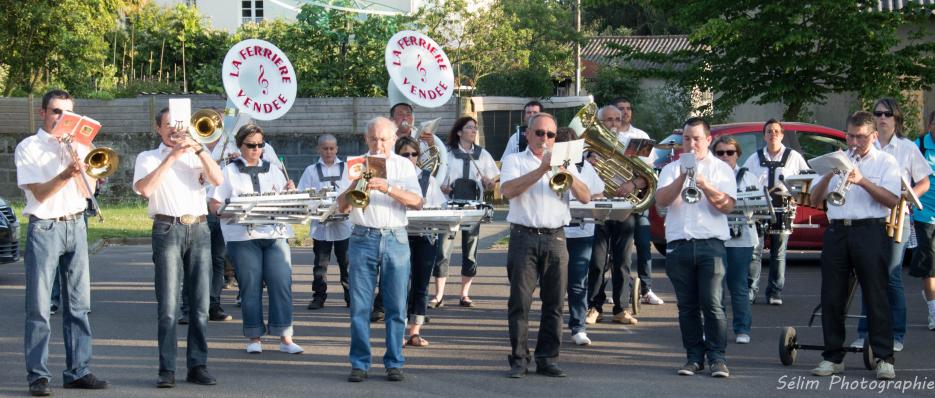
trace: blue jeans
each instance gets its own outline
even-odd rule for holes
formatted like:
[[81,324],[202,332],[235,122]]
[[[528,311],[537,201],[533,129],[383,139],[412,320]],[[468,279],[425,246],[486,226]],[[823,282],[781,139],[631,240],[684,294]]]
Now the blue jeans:
[[[901,277],[902,275],[902,266],[905,250],[909,240],[909,233],[910,223],[905,222],[903,232],[903,242],[897,243],[892,240],[888,240],[886,244],[888,251],[888,260],[889,282],[887,286],[887,296],[890,306],[892,321],[892,330],[894,341],[902,343],[906,334],[907,324],[907,311],[905,295]],[[867,309],[865,304],[862,299],[862,313],[865,317],[860,319],[858,323],[858,336],[862,338],[866,338],[869,330],[866,317],[867,313]]]
[[[292,279],[291,253],[286,239],[250,239],[252,240],[227,242],[227,248],[234,265],[240,291],[244,336],[248,338],[258,338],[266,334],[277,336],[293,336]],[[264,324],[263,309],[263,286],[265,282],[269,299],[269,318],[268,327]]]
[[589,237],[567,239],[568,261],[568,280],[567,284],[569,313],[569,320],[568,325],[572,333],[584,332],[586,328],[585,319],[588,306],[588,274],[593,242],[593,236]]
[[652,267],[651,238],[650,225],[648,215],[648,211],[634,215],[636,222],[634,238],[634,242],[636,247],[637,261],[636,265],[638,277],[640,281],[640,295],[646,295],[652,288]]
[[90,282],[86,224],[83,218],[67,221],[40,220],[34,218],[29,221],[24,258],[26,290],[25,295],[25,324],[24,345],[27,374],[27,380],[30,384],[41,378],[51,380],[51,375],[47,366],[48,348],[51,332],[49,324],[51,288],[55,279],[61,278],[62,290],[63,339],[65,350],[65,370],[63,374],[63,383],[70,383],[90,373],[89,365],[92,355],[92,339],[88,313],[90,309]]
[[[791,235],[785,234],[775,235],[767,233],[764,239],[769,239],[770,245],[770,256],[768,280],[765,292],[766,298],[782,298],[781,294],[784,287],[784,277],[786,265],[786,254],[789,237]],[[759,280],[761,273],[761,263],[759,255],[750,264],[749,276],[750,284],[754,297],[759,288]],[[765,244],[757,246],[757,249],[760,255]]]
[[406,305],[411,266],[407,232],[404,228],[392,229],[377,229],[358,226],[354,226],[349,243],[349,285],[351,297],[351,343],[349,353],[349,358],[352,368],[368,371],[372,362],[370,340],[370,316],[379,272],[379,289],[382,295],[385,312],[386,338],[386,350],[383,360],[385,368],[401,368],[405,362],[402,353],[402,343],[405,325]]
[[207,354],[206,330],[208,313],[211,270],[210,232],[207,223],[199,223],[186,225],[156,221],[152,225],[152,248],[155,267],[155,290],[157,302],[158,323],[159,371],[175,371],[177,353],[177,325],[181,287],[179,280],[183,280],[185,294],[190,307],[188,311],[189,324],[187,328],[187,369],[206,365]]
[[753,255],[753,247],[725,247],[726,255],[725,259],[726,261],[725,284],[726,288],[730,293],[732,313],[732,323],[734,335],[743,334],[750,334],[752,318],[751,311],[751,307],[748,295],[747,277],[750,262]]
[[678,240],[667,243],[667,250],[671,250],[666,257],[666,272],[673,285],[677,297],[678,316],[683,345],[687,352],[687,361],[703,364],[706,356],[710,364],[716,361],[724,360],[727,335],[727,321],[722,303],[725,249],[721,240],[715,239],[703,240]]

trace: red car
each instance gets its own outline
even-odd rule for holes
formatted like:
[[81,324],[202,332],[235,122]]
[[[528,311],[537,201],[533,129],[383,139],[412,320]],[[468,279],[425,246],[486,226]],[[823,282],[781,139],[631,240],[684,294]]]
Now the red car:
[[[806,160],[841,149],[846,150],[845,133],[839,130],[814,124],[782,122],[785,133],[783,144],[800,152]],[[809,207],[799,206],[796,213],[793,232],[789,239],[788,250],[815,250],[821,248],[823,234],[828,222],[825,212]],[[738,162],[740,166],[758,149],[765,146],[764,135],[762,131],[764,122],[747,122],[716,125],[712,126],[712,135],[714,140],[723,135],[729,135],[738,141],[742,149],[742,155]],[[650,214],[650,225],[653,244],[660,253],[665,254],[665,241],[664,220],[652,206]],[[678,150],[656,149],[656,161],[653,167],[658,170],[679,157]],[[682,143],[681,133],[669,135],[659,143]]]

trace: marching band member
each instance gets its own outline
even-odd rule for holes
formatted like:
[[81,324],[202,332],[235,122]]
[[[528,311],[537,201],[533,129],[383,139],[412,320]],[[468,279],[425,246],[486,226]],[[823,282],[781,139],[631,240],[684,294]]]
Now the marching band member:
[[187,350],[187,381],[198,384],[213,385],[217,382],[206,369],[207,351],[206,333],[211,273],[211,242],[210,231],[206,221],[207,201],[204,181],[216,186],[223,182],[221,171],[208,152],[185,131],[178,131],[170,119],[169,108],[164,108],[155,116],[156,128],[162,142],[158,148],[140,153],[136,159],[133,186],[135,192],[149,200],[148,215],[153,218],[152,235],[152,249],[155,268],[155,287],[158,310],[159,373],[157,386],[161,388],[175,387],[175,367],[177,351],[177,337],[176,333],[179,295],[181,290],[180,281],[188,288],[189,318]]
[[[477,121],[468,115],[456,120],[448,136],[447,145],[449,152],[448,176],[449,182],[443,183],[441,190],[452,199],[482,201],[484,192],[492,189],[499,174],[496,164],[489,152],[475,143],[478,130]],[[462,279],[459,305],[467,307],[474,306],[469,294],[473,279],[477,272],[476,257],[480,225],[478,224],[473,230],[461,232],[461,244],[462,260],[461,271]],[[441,239],[434,272],[436,280],[436,293],[430,304],[434,309],[443,306],[443,298],[451,253],[454,242],[453,236],[452,239]]]
[[[660,175],[656,197],[657,206],[668,209],[664,227],[667,242],[666,271],[676,293],[679,323],[683,345],[687,352],[687,363],[678,370],[679,375],[692,375],[703,369],[706,356],[713,377],[729,377],[725,359],[727,324],[722,301],[725,250],[724,242],[730,238],[727,216],[733,208],[737,189],[733,172],[728,164],[710,155],[708,149],[712,141],[709,123],[702,118],[693,116],[684,123],[682,153],[695,152],[694,179],[687,178],[686,167],[682,166],[689,157],[683,155],[680,162],[673,162],[664,167]],[[701,195],[697,203],[687,203],[682,194],[684,186],[692,187],[692,182]]]
[[[588,307],[588,274],[592,250],[595,225],[591,223],[572,223],[564,228],[568,258],[568,277],[567,290],[569,313],[569,320],[568,325],[572,334],[572,341],[577,345],[590,345],[592,341],[587,335],[585,318]],[[592,199],[602,198],[605,185],[589,162],[583,160],[575,165],[580,177],[588,187]],[[565,142],[577,139],[577,134],[570,128],[564,127],[557,130],[556,142]]]
[[[763,130],[766,146],[756,151],[756,156],[749,156],[743,166],[751,173],[759,178],[762,185],[766,185],[769,191],[773,192],[774,188],[781,186],[784,176],[797,175],[810,168],[801,155],[793,149],[782,145],[784,134],[783,125],[777,119],[770,119],[764,125]],[[765,293],[767,301],[770,305],[781,305],[786,261],[786,250],[790,234],[782,234],[766,233],[763,239],[770,238],[770,261],[768,281]],[[751,303],[755,301],[759,287],[761,268],[760,254],[764,246],[763,242],[759,242],[754,254],[754,258],[750,265],[749,277]]]
[[528,145],[525,135],[525,131],[527,127],[527,122],[532,115],[542,112],[545,109],[539,101],[533,100],[526,103],[523,108],[522,120],[522,124],[516,126],[516,132],[511,135],[505,147],[504,152],[501,157],[501,162],[507,155],[525,151]]
[[[552,377],[567,376],[557,365],[561,340],[563,302],[567,280],[567,268],[568,258],[563,227],[571,221],[566,194],[558,195],[549,188],[551,149],[555,141],[557,126],[554,116],[540,112],[530,118],[525,137],[529,145],[526,151],[509,155],[503,159],[501,192],[511,202],[507,219],[511,226],[507,263],[510,292],[508,304],[508,322],[512,352],[509,358],[511,367],[510,378],[520,378],[525,376],[530,358],[527,339],[528,317],[534,291],[538,281],[542,303],[541,318],[535,353],[536,372]],[[589,189],[578,176],[576,168],[571,168],[566,171],[572,176],[571,193],[579,202],[586,203],[590,201]]]
[[[80,178],[86,178],[81,160],[71,159],[69,153],[63,150],[61,136],[52,135],[54,126],[64,111],[73,111],[74,101],[69,93],[61,90],[51,90],[43,95],[39,116],[43,124],[35,134],[26,138],[16,146],[14,159],[16,167],[17,184],[24,192],[27,201],[22,214],[29,219],[23,260],[25,267],[25,359],[30,393],[34,396],[51,396],[50,380],[52,376],[47,366],[48,348],[51,335],[50,324],[51,290],[54,280],[60,278],[62,290],[63,333],[66,355],[66,368],[63,375],[63,388],[98,389],[108,388],[109,383],[94,376],[89,367],[91,358],[92,338],[88,313],[90,309],[90,282],[87,241],[87,226],[84,214],[87,204],[85,198],[90,196]],[[74,149],[82,159],[90,151],[85,145],[74,145]]]
[[[409,335],[404,345],[416,347],[428,346],[429,342],[420,336],[421,330],[426,318],[428,287],[436,260],[436,252],[435,237],[429,237],[409,234],[409,247],[411,254],[411,279],[408,298],[408,315]],[[402,137],[396,140],[395,153],[411,161],[418,171],[418,182],[427,207],[440,207],[446,202],[439,183],[428,170],[418,169],[419,149],[419,142],[411,137]]]
[[[313,221],[310,230],[310,236],[313,241],[313,292],[313,299],[306,308],[313,310],[323,308],[327,295],[327,270],[333,251],[336,258],[340,274],[340,283],[344,292],[344,299],[346,306],[350,306],[350,298],[348,286],[348,243],[351,232],[351,223],[346,220],[323,222]],[[337,158],[338,147],[336,137],[330,134],[324,134],[318,138],[319,161],[307,167],[301,176],[298,186],[299,190],[313,189],[318,190],[329,187],[338,192],[344,189],[338,184],[342,183],[345,163]]]
[[[928,177],[932,174],[932,169],[928,164],[917,146],[910,140],[904,137],[903,115],[897,102],[889,97],[877,100],[874,106],[873,117],[878,138],[873,144],[875,148],[892,155],[900,166],[900,176],[914,184],[912,188],[916,196],[921,197],[928,191],[930,185]],[[886,240],[884,245],[888,260],[889,283],[887,287],[887,295],[890,305],[893,332],[893,352],[902,351],[907,325],[906,303],[902,281],[902,266],[905,250],[909,240],[909,222],[904,222],[902,234],[904,238],[901,243],[891,239]],[[867,320],[865,316],[858,321],[858,337],[850,346],[863,348],[868,331]],[[866,305],[865,301],[861,311],[866,316]]]
[[870,346],[877,361],[877,379],[895,379],[890,307],[886,293],[889,272],[885,224],[889,209],[898,203],[901,190],[899,165],[892,156],[876,148],[873,144],[877,137],[872,113],[860,111],[853,114],[847,119],[847,143],[850,148],[849,155],[856,164],[843,181],[841,177],[830,172],[820,178],[810,196],[812,206],[816,206],[841,185],[846,193],[846,202],[840,206],[827,206],[829,225],[825,232],[821,257],[822,268],[821,295],[822,322],[824,341],[823,361],[811,372],[817,376],[829,376],[844,372],[845,309],[847,305],[850,275],[855,272],[867,307]]
[[[221,227],[238,279],[243,317],[243,333],[249,340],[246,346],[246,353],[262,353],[261,337],[266,334],[277,335],[281,338],[279,351],[297,355],[305,350],[293,342],[292,272],[291,253],[286,239],[293,237],[291,225],[284,224],[246,225],[223,222]],[[280,170],[260,158],[265,146],[264,133],[261,128],[253,124],[246,124],[239,129],[234,139],[242,155],[224,167],[224,182],[217,187],[211,200],[211,211],[216,214],[226,200],[239,195],[294,190],[294,186]],[[269,297],[269,322],[265,324],[263,318],[263,293],[264,283]]]
[[[914,251],[909,269],[909,275],[922,279],[923,295],[928,307],[928,329],[935,331],[935,245],[932,244],[935,240],[935,183],[931,183],[935,175],[929,175],[929,190],[919,198],[924,208],[913,212],[913,219],[918,245]],[[935,131],[935,110],[928,116],[927,132],[915,141],[930,167],[935,169],[935,140],[932,135]]]
[[[213,212],[209,212],[207,216],[207,222],[210,230],[211,242],[212,273],[210,285],[209,303],[209,321],[229,321],[234,318],[224,311],[220,304],[220,298],[225,282],[225,270],[227,262],[227,253],[226,246],[218,217]],[[182,305],[182,314],[183,318],[179,321],[185,320],[187,325],[188,309],[187,302],[184,285],[183,284]],[[216,187],[206,182],[206,197],[210,200]],[[217,147],[220,139],[206,144],[209,151]]]
[[422,131],[418,137],[413,136],[414,128],[414,114],[413,107],[407,103],[402,102],[393,105],[390,110],[390,115],[397,127],[397,137],[408,136],[412,136],[420,141],[420,152],[425,153],[432,147],[436,148],[439,160],[438,169],[434,176],[440,181],[446,181],[448,169],[448,155],[443,142],[438,136],[433,133]]
[[351,341],[349,356],[352,370],[348,378],[348,382],[360,382],[366,379],[371,365],[370,332],[369,320],[378,274],[380,290],[386,310],[386,351],[383,359],[389,381],[400,381],[404,379],[402,368],[404,361],[402,349],[408,283],[410,278],[410,257],[406,227],[406,208],[420,209],[423,203],[417,173],[411,162],[393,153],[393,147],[397,138],[395,134],[396,126],[392,120],[382,117],[378,117],[368,121],[366,139],[370,156],[382,156],[386,158],[387,179],[374,177],[367,181],[366,190],[369,194],[369,205],[364,208],[353,208],[345,193],[357,187],[357,179],[350,181],[349,176],[344,178],[348,190],[338,196],[338,211],[350,214],[350,221],[354,225],[349,243],[354,250],[349,253],[349,285],[351,296]]
[[[753,252],[759,240],[755,226],[751,223],[731,229],[731,239],[724,243],[726,255],[725,284],[730,293],[732,313],[732,327],[738,344],[746,344],[750,343],[751,324],[752,320],[751,305],[748,295],[748,274],[750,261],[753,257]],[[737,161],[742,155],[742,149],[738,142],[732,137],[726,135],[718,138],[714,145],[714,153],[716,157],[730,166],[734,172],[738,192],[751,191],[762,191],[759,179],[743,167],[737,168]]]

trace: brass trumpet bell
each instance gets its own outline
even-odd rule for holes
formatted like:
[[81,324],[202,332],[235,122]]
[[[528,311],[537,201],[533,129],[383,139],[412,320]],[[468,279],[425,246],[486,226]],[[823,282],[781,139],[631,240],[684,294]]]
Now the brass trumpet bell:
[[549,183],[549,187],[555,192],[560,195],[569,189],[573,181],[573,177],[569,173],[565,172],[561,172],[556,174],[550,178]]
[[223,133],[223,115],[216,110],[209,108],[203,108],[194,113],[191,118],[189,132],[195,140],[203,144],[211,143],[220,139]]
[[106,178],[116,172],[119,165],[119,157],[115,151],[108,147],[98,147],[90,151],[83,161],[87,167],[86,172],[90,177],[98,179]]
[[354,190],[347,192],[347,199],[352,207],[359,208],[366,208],[369,204],[369,195],[365,192],[361,190]]

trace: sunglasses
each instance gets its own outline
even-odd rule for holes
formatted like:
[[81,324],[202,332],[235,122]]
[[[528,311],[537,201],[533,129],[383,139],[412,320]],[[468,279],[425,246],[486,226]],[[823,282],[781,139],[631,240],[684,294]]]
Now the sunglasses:
[[554,139],[556,136],[556,132],[541,130],[537,130],[534,132],[536,136],[542,138],[540,137],[546,136],[550,139]]
[[402,152],[398,154],[403,157],[410,158],[418,157],[420,153],[416,152]]
[[887,118],[895,116],[894,115],[894,113],[890,111],[874,111],[873,114],[876,117],[887,117]]
[[244,143],[243,145],[250,149],[260,149],[265,147],[265,143],[261,142],[262,143]]
[[718,157],[727,155],[728,156],[733,156],[738,152],[735,150],[716,150],[715,153]]

